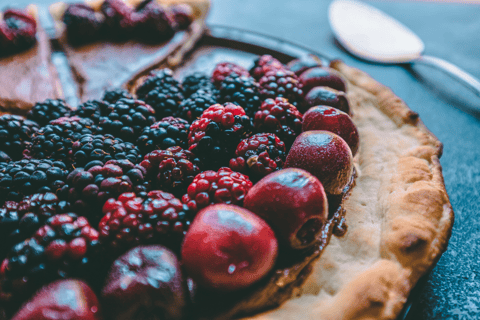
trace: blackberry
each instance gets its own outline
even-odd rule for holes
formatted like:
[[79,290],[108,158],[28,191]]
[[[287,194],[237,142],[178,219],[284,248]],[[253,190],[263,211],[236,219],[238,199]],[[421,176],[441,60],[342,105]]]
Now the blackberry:
[[139,100],[129,99],[120,99],[115,103],[110,105],[107,111],[109,113],[100,118],[99,125],[105,133],[111,134],[124,140],[125,141],[133,142],[137,139],[144,127],[151,125],[155,122],[155,111],[150,106]]
[[170,147],[179,146],[183,148],[187,148],[188,132],[190,128],[190,125],[187,121],[180,118],[166,117],[148,127],[145,127],[137,140],[136,144],[142,153],[145,154],[157,149],[166,149]]
[[96,14],[93,8],[85,4],[79,3],[68,5],[63,15],[62,19],[66,27],[68,40],[72,44],[77,45],[98,40],[103,24],[103,19]]
[[271,99],[265,100],[262,104],[259,111],[255,114],[254,123],[255,132],[261,132],[273,133],[286,143],[285,144],[288,150],[296,138],[302,131],[302,116],[295,106],[291,104],[284,98],[276,98],[275,100]]
[[216,65],[212,73],[212,77],[211,80],[216,87],[220,86],[222,81],[228,76],[233,73],[234,73],[241,76],[247,76],[249,75],[248,71],[244,68],[233,63],[228,62],[224,62]]
[[82,118],[87,118],[93,120],[95,124],[98,124],[100,120],[100,117],[109,113],[110,104],[104,101],[96,100],[90,100],[78,106],[77,109],[72,113],[75,115]]
[[2,151],[0,151],[0,162],[7,162],[11,161],[11,159],[9,155]]
[[200,90],[202,90],[206,92],[215,93],[216,90],[209,77],[201,72],[196,72],[186,77],[185,77],[182,83],[185,98],[189,98],[193,94]]
[[15,304],[27,298],[43,285],[60,278],[90,278],[95,272],[99,256],[98,233],[89,223],[85,217],[80,217],[72,213],[53,215],[29,238],[12,247],[2,265],[0,272],[0,285],[4,298]]
[[111,104],[116,103],[118,100],[123,99],[134,99],[132,95],[126,90],[122,89],[113,89],[105,92],[103,96],[102,100]]
[[137,6],[134,16],[135,24],[135,37],[140,39],[145,42],[152,43],[159,43],[172,38],[175,33],[176,23],[172,14],[167,8],[161,5],[156,0],[145,0]]
[[251,121],[242,108],[231,103],[228,103],[223,106],[219,104],[214,105],[205,110],[200,119],[196,120],[191,126],[188,138],[189,150],[199,157],[203,164],[208,168],[216,169],[222,166],[228,165],[229,160],[234,154],[236,147],[241,140],[247,138],[251,133]]
[[20,159],[27,143],[31,142],[32,135],[38,130],[38,125],[35,121],[28,120],[21,116],[5,114],[0,116],[0,150],[6,153],[11,158],[15,160]]
[[36,193],[55,192],[64,185],[68,172],[66,166],[63,162],[44,159],[24,159],[22,160],[6,163],[0,163],[0,206],[6,201],[21,201],[24,196],[30,195]]
[[41,126],[45,126],[52,120],[57,119],[61,117],[69,117],[72,110],[66,105],[64,100],[58,99],[48,99],[41,103],[36,103],[32,108],[27,114],[27,119],[34,121]]
[[4,11],[3,15],[3,19],[9,31],[10,36],[9,39],[12,45],[12,51],[16,52],[25,50],[33,46],[36,42],[36,36],[37,26],[35,18],[28,14],[28,13],[21,10],[13,9],[9,9]]
[[259,81],[260,90],[260,94],[263,99],[281,97],[287,98],[289,102],[295,106],[303,104],[303,94],[302,85],[295,74],[291,71],[287,70],[271,70],[266,73]]
[[192,122],[201,116],[206,109],[213,105],[217,103],[217,99],[215,95],[211,92],[200,89],[182,102],[179,107],[179,112],[178,110],[177,116],[182,118],[190,122]]
[[146,195],[149,188],[148,183],[145,183],[145,169],[127,160],[110,160],[104,165],[92,165],[88,169],[78,168],[74,170],[67,176],[66,183],[58,193],[61,199],[67,200],[71,205],[73,211],[86,217],[92,223],[97,224],[102,216],[101,209],[104,203],[110,198],[115,198],[125,192],[134,192],[139,195]]
[[54,193],[48,192],[46,193],[39,193],[24,197],[20,202],[8,201],[0,208],[0,259],[4,259],[9,249],[14,245],[32,236],[35,231],[44,224],[47,219],[57,214],[65,213],[70,209],[69,202],[59,200]]
[[105,248],[118,255],[133,247],[140,245],[154,243],[164,245],[178,252],[183,238],[187,231],[194,216],[191,210],[172,194],[156,190],[158,191],[150,191],[146,197],[138,197],[133,193],[125,193],[119,196],[118,200],[110,199],[106,202],[103,208],[104,216],[99,224],[100,241]]
[[136,89],[136,94],[138,98],[144,100],[148,93],[154,89],[158,87],[166,88],[173,87],[177,88],[179,93],[183,93],[183,90],[181,86],[178,81],[173,78],[173,71],[167,68],[151,72],[149,76],[147,76],[143,83]]
[[73,166],[76,168],[88,168],[93,165],[105,164],[108,160],[121,160],[126,159],[135,164],[139,163],[142,159],[140,152],[136,146],[129,142],[124,142],[120,139],[108,134],[100,135],[85,134],[72,144]]
[[270,55],[263,55],[259,57],[254,61],[254,65],[250,70],[250,75],[256,79],[257,81],[261,79],[267,72],[274,70],[285,70],[286,68],[280,61],[274,58]]
[[195,212],[212,204],[217,203],[234,204],[242,207],[245,196],[253,185],[248,176],[234,171],[227,167],[223,167],[216,171],[205,171],[197,175],[188,187],[187,192],[182,198],[183,203],[187,204],[190,209]]
[[174,194],[175,196],[180,197],[186,192],[188,186],[193,180],[193,179],[200,171],[199,165],[200,161],[194,156],[192,152],[185,150],[178,146],[174,146],[164,150],[155,150],[145,156],[143,161],[139,164],[145,169],[147,174],[152,181],[153,188],[166,191]]
[[105,0],[101,5],[100,10],[104,17],[104,30],[108,38],[114,40],[118,41],[122,41],[130,38],[133,34],[135,27],[135,23],[133,17],[133,9],[127,5],[124,1],[120,0]]
[[174,86],[162,86],[157,87],[149,92],[145,98],[145,102],[152,106],[154,108],[157,118],[161,118],[169,116],[174,116],[178,113],[180,104],[184,98],[179,88]]
[[72,117],[63,117],[52,121],[47,125],[43,127],[33,135],[31,144],[29,144],[24,154],[28,158],[46,159],[44,158],[63,161],[65,164],[70,165],[72,160],[71,150],[73,143],[77,140],[84,134],[93,134],[102,130],[95,125],[93,120],[86,118],[81,118],[77,116]]
[[259,92],[259,86],[253,78],[249,76],[242,76],[232,73],[224,79],[221,83],[219,91],[219,102],[222,103],[230,102],[241,106],[249,117],[253,117],[255,113],[259,108],[261,103]]
[[259,133],[261,134],[256,134],[247,139],[242,140],[238,146],[235,153],[235,157],[230,160],[229,166],[232,170],[244,173],[254,178],[259,179],[275,171],[282,169],[286,156],[286,151],[284,142],[279,139],[275,134],[269,133]]

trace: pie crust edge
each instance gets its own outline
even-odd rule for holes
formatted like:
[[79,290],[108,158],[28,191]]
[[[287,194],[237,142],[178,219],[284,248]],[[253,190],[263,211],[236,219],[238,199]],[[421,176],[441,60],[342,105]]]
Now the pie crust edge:
[[250,318],[259,320],[292,319],[396,319],[404,306],[410,292],[421,276],[433,268],[447,247],[454,219],[454,214],[445,186],[439,160],[443,146],[421,121],[417,113],[413,111],[387,87],[379,83],[362,71],[348,66],[341,61],[335,59],[330,66],[345,78],[348,87],[347,94],[360,135],[360,152],[354,159],[358,173],[357,184],[345,205],[348,230],[343,238],[333,237],[322,256],[312,267],[313,271],[302,287],[298,288],[291,299],[276,309]]

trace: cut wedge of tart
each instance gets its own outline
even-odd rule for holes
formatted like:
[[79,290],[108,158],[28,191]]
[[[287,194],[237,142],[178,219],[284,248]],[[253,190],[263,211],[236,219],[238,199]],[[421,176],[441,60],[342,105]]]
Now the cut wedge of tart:
[[[47,35],[38,21],[37,8],[31,4],[24,12],[36,21],[36,43],[32,46],[25,50],[17,51],[7,55],[0,54],[0,97],[0,111],[17,114],[25,114],[36,102],[48,99],[56,99],[62,97],[62,91],[60,87],[56,70],[51,62],[51,54],[50,41]],[[4,21],[0,19],[0,24]]]

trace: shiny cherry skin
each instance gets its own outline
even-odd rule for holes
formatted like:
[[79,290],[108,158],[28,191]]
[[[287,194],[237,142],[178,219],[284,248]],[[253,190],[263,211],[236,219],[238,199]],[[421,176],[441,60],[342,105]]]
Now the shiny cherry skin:
[[298,76],[299,76],[305,71],[312,68],[322,66],[322,63],[319,58],[311,55],[309,55],[290,61],[287,65],[287,69],[293,72]]
[[280,243],[294,249],[302,249],[307,247],[314,243],[316,237],[320,232],[328,217],[328,204],[326,194],[322,185],[316,177],[302,169],[288,168],[269,174],[254,185],[245,198],[244,207],[267,221],[275,231]]
[[284,168],[298,168],[306,170],[318,178],[322,184],[327,194],[341,194],[344,189],[350,180],[353,173],[353,157],[349,145],[339,136],[329,131],[317,130],[304,132],[299,135],[295,141],[286,159]]
[[81,281],[75,280],[58,280],[40,289],[31,300],[26,303],[11,320],[51,320],[55,319],[76,320],[101,320],[99,301],[93,291],[88,285]]
[[330,106],[340,110],[350,115],[351,113],[349,103],[344,92],[340,91],[327,87],[314,87],[306,94],[305,99],[305,103],[307,106],[307,108],[322,105]]
[[357,153],[359,144],[359,136],[358,131],[350,116],[347,114],[335,108],[326,106],[316,106],[309,109],[303,116],[302,131],[323,130],[332,132],[338,135],[346,141],[350,148],[353,156]]
[[108,274],[106,282],[102,290],[102,298],[105,314],[109,314],[109,319],[121,320],[174,319],[182,319],[185,310],[187,293],[179,262],[175,254],[165,247],[158,245],[150,245],[148,246],[140,246],[132,249],[117,259],[113,264]]
[[332,88],[336,90],[346,92],[346,85],[343,79],[338,75],[331,69],[326,67],[315,67],[307,70],[300,75],[299,79],[303,86],[303,91],[306,95],[313,88],[319,86],[324,86]]
[[232,291],[248,287],[262,278],[273,268],[277,255],[278,243],[274,233],[267,223],[249,210],[234,205],[216,204],[201,210],[194,219],[184,239],[181,255],[183,265],[188,274],[198,285],[222,291]]

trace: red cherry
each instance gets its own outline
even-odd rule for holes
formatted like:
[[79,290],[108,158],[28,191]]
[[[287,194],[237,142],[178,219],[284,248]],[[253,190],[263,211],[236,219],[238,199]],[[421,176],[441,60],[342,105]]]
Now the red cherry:
[[349,146],[341,137],[331,132],[325,131],[307,131],[299,135],[295,141],[286,159],[285,168],[290,167],[303,169],[309,172],[318,178],[323,185],[326,192],[330,194],[341,194],[350,180],[353,173],[353,157]]
[[38,291],[34,297],[24,305],[16,315],[11,320],[48,320],[57,319],[80,320],[101,320],[100,306],[97,297],[90,287],[82,281],[74,280],[60,280],[54,282]]
[[324,67],[315,67],[307,70],[300,75],[299,79],[303,86],[303,91],[306,95],[313,88],[319,86],[324,86],[332,88],[341,91],[346,92],[346,86],[344,80],[331,69]]
[[290,247],[296,249],[301,249],[311,245],[322,228],[328,216],[328,204],[326,194],[322,185],[318,179],[311,174],[303,170],[299,169],[289,168],[272,173],[260,180],[248,193],[245,199],[244,207],[267,221],[275,231],[281,242]]
[[269,272],[274,265],[277,256],[278,244],[273,232],[266,222],[248,210],[234,205],[216,204],[203,209],[198,213],[185,237],[181,252],[183,265],[188,274],[200,285],[224,291],[232,291],[247,287],[259,280]]
[[303,115],[302,131],[321,130],[329,131],[338,135],[346,141],[350,148],[354,157],[357,152],[359,144],[359,135],[356,127],[349,115],[335,108],[326,106],[317,106],[311,108]]

